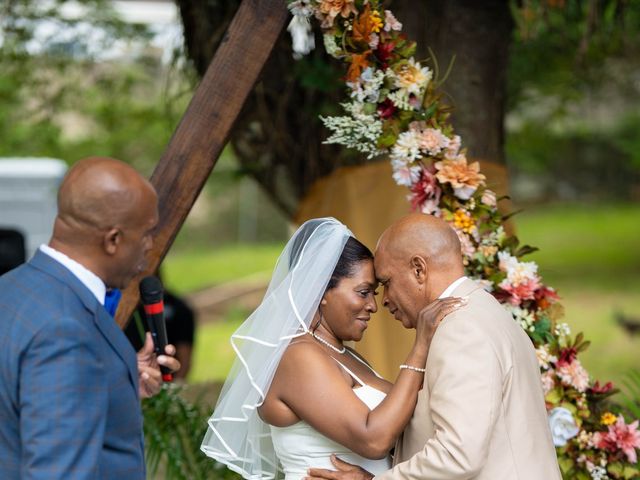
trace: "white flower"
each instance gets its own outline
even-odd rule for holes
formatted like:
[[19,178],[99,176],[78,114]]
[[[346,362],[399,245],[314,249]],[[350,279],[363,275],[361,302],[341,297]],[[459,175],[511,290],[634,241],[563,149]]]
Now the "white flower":
[[515,257],[504,251],[498,253],[500,271],[507,272],[507,281],[509,285],[517,286],[526,283],[540,281],[537,272],[538,265],[534,262],[521,262]]
[[379,44],[380,37],[375,33],[374,33],[370,35],[370,39],[368,43],[369,47],[373,50],[377,49],[377,48]]
[[464,186],[462,187],[454,188],[454,195],[458,198],[462,200],[468,200],[473,194],[476,190],[476,187]]
[[357,81],[353,82],[347,82],[347,85],[351,88],[351,92],[350,96],[358,102],[365,102],[374,103],[378,102],[380,93],[379,92],[384,80],[385,76],[383,72],[379,70],[375,70],[371,67],[367,67],[363,71]]
[[492,207],[496,207],[497,203],[497,199],[496,195],[492,190],[486,189],[483,193],[481,198],[481,202],[486,205]]
[[511,314],[516,322],[526,331],[533,332],[535,328],[534,324],[536,320],[534,313],[533,313],[526,309],[524,309],[509,303],[502,304],[506,310]]
[[447,159],[452,160],[457,158],[461,145],[461,137],[458,135],[454,135],[449,141],[445,151],[444,157]]
[[308,16],[298,15],[294,15],[287,29],[290,33],[292,38],[292,46],[294,54],[294,58],[298,59],[307,54],[315,48],[315,40],[309,20]]
[[312,15],[314,11],[314,7],[310,5],[312,0],[297,0],[289,3],[288,8],[293,16],[300,16],[308,18]]
[[[598,466],[588,465],[588,468],[589,472],[591,476],[592,480],[608,480],[609,478],[606,469],[600,466]],[[590,466],[591,468],[590,470],[589,468]]]
[[554,363],[557,361],[557,357],[549,353],[547,345],[542,345],[536,349],[536,355],[538,360],[539,366],[545,370],[549,368],[549,363]]
[[557,447],[566,445],[568,440],[574,437],[579,433],[579,429],[570,411],[563,407],[556,407],[550,411],[548,420],[552,435],[554,445]]
[[339,144],[367,154],[367,158],[372,158],[385,152],[377,148],[377,141],[382,133],[382,121],[375,116],[364,113],[363,104],[356,102],[341,104],[349,116],[341,116],[319,117],[325,126],[334,133],[322,143],[331,144]]
[[392,30],[400,31],[402,29],[402,25],[396,18],[391,11],[385,9],[385,21],[384,30],[388,32]]
[[392,159],[396,159],[401,158],[410,161],[414,161],[422,157],[420,150],[420,143],[417,132],[410,130],[403,132],[399,135],[395,145],[392,149],[391,154]]
[[397,184],[403,186],[410,187],[416,182],[417,182],[420,176],[421,167],[417,166],[409,167],[410,166],[405,166],[394,170],[393,175],[392,175]]
[[407,62],[400,65],[396,70],[388,69],[386,74],[393,82],[393,86],[407,93],[407,98],[409,94],[420,96],[428,84],[432,77],[432,73],[429,68],[424,67],[412,57]]
[[556,326],[554,334],[559,337],[567,337],[571,335],[571,331],[569,325],[565,323],[558,323]]
[[414,108],[410,102],[409,94],[404,90],[397,90],[387,95],[387,98],[391,100],[394,105],[399,109],[404,110],[411,110]]
[[335,36],[332,34],[323,34],[323,41],[326,52],[331,56],[335,58],[339,58],[338,52],[340,52],[340,48],[336,42]]
[[494,286],[493,282],[487,279],[479,278],[472,278],[472,280],[481,286],[486,292],[490,293],[494,290]]

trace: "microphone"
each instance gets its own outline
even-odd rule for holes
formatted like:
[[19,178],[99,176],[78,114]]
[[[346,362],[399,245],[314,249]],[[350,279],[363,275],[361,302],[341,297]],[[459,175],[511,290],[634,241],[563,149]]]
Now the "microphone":
[[[139,287],[141,300],[144,308],[147,324],[153,340],[154,346],[154,351],[156,355],[165,354],[165,348],[168,343],[164,315],[163,290],[162,284],[158,278],[154,276],[147,276],[141,280]],[[162,374],[163,381],[170,382],[174,379],[170,370],[164,366],[160,366]]]

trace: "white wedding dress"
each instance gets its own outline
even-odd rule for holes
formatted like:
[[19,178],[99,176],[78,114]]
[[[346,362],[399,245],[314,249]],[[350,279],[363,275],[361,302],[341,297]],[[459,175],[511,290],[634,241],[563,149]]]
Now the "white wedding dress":
[[[376,460],[368,459],[361,456],[321,434],[304,421],[300,421],[290,426],[284,427],[270,426],[272,441],[277,455],[285,475],[285,480],[298,480],[306,476],[308,468],[321,468],[335,470],[330,460],[330,455],[335,454],[342,460],[360,466],[375,475],[379,474],[391,468],[391,460],[389,456]],[[344,365],[336,360],[339,365],[360,385],[353,388],[353,392],[372,410],[380,404],[385,397],[385,393],[366,384]],[[347,350],[357,360],[366,365],[364,362]],[[380,376],[372,370],[375,375]]]

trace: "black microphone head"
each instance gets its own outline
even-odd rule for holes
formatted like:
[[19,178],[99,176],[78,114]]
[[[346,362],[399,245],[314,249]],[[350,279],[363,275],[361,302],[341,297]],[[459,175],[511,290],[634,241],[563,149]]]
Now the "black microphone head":
[[154,304],[159,302],[163,300],[163,288],[162,284],[159,279],[155,276],[147,276],[141,280],[139,285],[140,295],[143,304]]

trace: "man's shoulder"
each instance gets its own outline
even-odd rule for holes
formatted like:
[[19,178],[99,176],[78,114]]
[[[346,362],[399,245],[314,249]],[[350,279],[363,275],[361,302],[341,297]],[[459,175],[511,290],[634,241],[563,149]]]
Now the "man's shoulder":
[[[52,318],[67,318],[71,321],[75,321],[79,317],[83,317],[83,304],[71,287],[58,278],[32,266],[27,263],[0,277],[0,304],[3,310],[2,317],[8,319],[13,317],[19,319],[28,328],[32,328],[38,324],[48,322]],[[90,312],[86,311],[86,315],[90,315]]]

